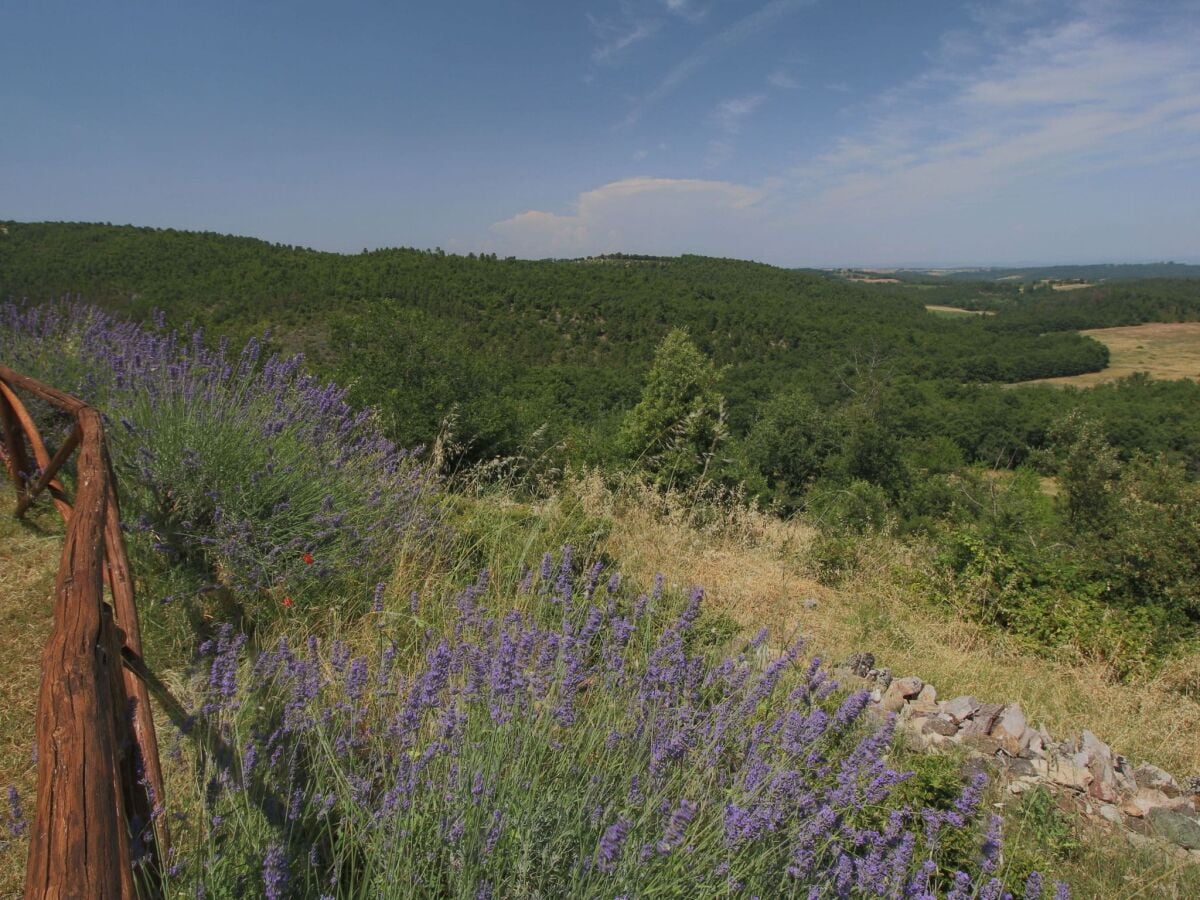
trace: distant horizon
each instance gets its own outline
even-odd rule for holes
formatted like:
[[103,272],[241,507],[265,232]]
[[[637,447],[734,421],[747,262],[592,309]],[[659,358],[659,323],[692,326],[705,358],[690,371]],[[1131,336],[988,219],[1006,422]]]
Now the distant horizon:
[[881,0],[589,0],[588,4],[383,5],[354,0],[334,6],[309,0],[143,6],[101,0],[83,7],[48,0],[9,9],[0,42],[9,77],[0,80],[0,213],[16,219],[167,222],[190,230],[257,233],[273,241],[352,253],[365,246],[416,246],[526,258],[577,258],[632,248],[662,256],[690,252],[796,267],[1021,267],[1045,259],[1199,259],[1200,208],[1185,185],[1200,184],[1200,22],[1193,0],[1049,0],[904,4]]
[[[988,263],[851,263],[820,265],[801,263],[778,263],[753,258],[684,250],[674,253],[657,253],[632,249],[626,249],[578,256],[548,257],[529,257],[512,254],[504,255],[526,261],[544,261],[592,258],[617,255],[675,257],[689,255],[738,260],[789,269],[874,271],[882,273],[889,271],[907,271],[1045,268],[1138,265],[1176,265],[1200,267],[1200,256],[1190,260],[1184,259],[1150,258],[1089,261],[1035,261]],[[20,225],[54,224],[103,226],[140,229],[171,230],[187,233],[218,235],[224,237],[258,240],[277,246],[292,246],[311,251],[346,256],[360,255],[364,249],[370,252],[407,249],[422,252],[435,252],[440,249],[448,255],[465,256],[493,251],[450,250],[446,248],[377,244],[354,250],[323,247],[243,232],[107,220],[67,220],[63,219],[23,220],[0,218],[0,223]]]

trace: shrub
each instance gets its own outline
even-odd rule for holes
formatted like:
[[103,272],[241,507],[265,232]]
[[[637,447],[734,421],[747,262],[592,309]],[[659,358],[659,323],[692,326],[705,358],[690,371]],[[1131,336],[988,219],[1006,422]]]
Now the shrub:
[[206,611],[223,601],[253,626],[279,619],[292,606],[318,615],[367,609],[373,585],[387,574],[396,543],[433,526],[426,497],[432,481],[413,456],[382,438],[369,411],[353,411],[336,385],[321,384],[301,370],[302,358],[263,357],[261,342],[252,339],[235,358],[224,347],[209,349],[199,331],[186,340],[174,333],[152,332],[84,305],[66,303],[43,307],[0,306],[0,355],[12,366],[89,402],[104,414],[109,445],[122,494],[122,514],[136,573],[156,576],[150,587],[174,595],[153,598],[151,621],[172,621],[182,641]]
[[[818,662],[801,665],[799,645],[766,662],[762,635],[723,661],[687,650],[702,606],[698,590],[684,602],[660,590],[634,597],[596,565],[580,578],[569,556],[549,561],[523,584],[529,612],[488,615],[491,586],[486,574],[453,599],[460,616],[447,634],[427,633],[421,663],[409,669],[382,628],[378,650],[358,656],[342,643],[286,641],[253,660],[231,628],[204,646],[204,670],[198,675],[196,732],[230,751],[204,753],[195,789],[204,811],[175,865],[170,895],[393,895],[481,897],[806,895],[811,896],[999,896],[997,821],[982,834],[980,780],[956,792],[938,787],[934,804],[919,809],[892,800],[893,791],[909,777],[887,762],[894,721],[868,722],[865,692],[840,695]],[[962,834],[972,848],[961,871],[940,869],[938,847]]]

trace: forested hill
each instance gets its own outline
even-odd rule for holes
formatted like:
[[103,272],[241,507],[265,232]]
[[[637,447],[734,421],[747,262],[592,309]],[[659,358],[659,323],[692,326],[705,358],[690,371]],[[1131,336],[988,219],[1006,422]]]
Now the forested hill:
[[800,388],[824,406],[853,397],[861,380],[898,385],[1015,381],[1101,369],[1108,353],[1100,344],[1074,334],[1002,328],[1005,316],[949,318],[928,314],[918,289],[878,290],[821,276],[742,261],[687,256],[676,258],[625,257],[535,262],[398,249],[343,255],[208,233],[90,224],[8,222],[0,235],[0,298],[41,300],[72,293],[142,319],[159,307],[173,324],[195,323],[237,339],[271,328],[278,347],[306,351],[316,367],[351,384],[358,400],[380,406],[393,433],[404,441],[427,440],[450,411],[480,454],[511,451],[544,422],[558,435],[575,433],[580,447],[599,448],[609,439],[619,417],[635,403],[655,348],[672,327],[684,327],[722,370],[720,383],[734,434],[746,434],[769,398]]

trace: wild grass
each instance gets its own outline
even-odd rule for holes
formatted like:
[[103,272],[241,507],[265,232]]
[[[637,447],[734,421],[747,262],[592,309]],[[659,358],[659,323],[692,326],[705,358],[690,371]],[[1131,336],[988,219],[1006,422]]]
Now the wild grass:
[[612,523],[602,547],[637,578],[662,572],[673,584],[704,583],[711,608],[729,614],[744,630],[768,626],[779,643],[796,633],[806,637],[810,651],[836,663],[854,652],[869,651],[896,675],[916,674],[936,686],[943,698],[967,693],[992,701],[1019,702],[1032,721],[1044,723],[1053,734],[1066,736],[1088,728],[1130,759],[1151,761],[1183,776],[1200,772],[1200,704],[1196,692],[1200,654],[1170,660],[1151,677],[1118,685],[1103,662],[1055,660],[1029,649],[1016,640],[961,617],[927,599],[924,577],[930,555],[885,535],[867,533],[855,539],[849,569],[829,585],[828,561],[822,558],[818,531],[802,520],[783,521],[770,514],[746,509],[724,513],[725,520],[698,524],[688,503],[634,487],[612,491],[598,475],[577,479],[568,489],[590,514],[606,516]]
[[[23,524],[11,516],[16,497],[6,484],[0,486],[0,624],[0,740],[0,791],[15,786],[29,816],[36,783],[36,772],[33,760],[36,701],[40,682],[41,650],[51,630],[55,579],[61,547],[61,532],[55,512],[44,507],[34,509]],[[7,826],[9,812],[6,807],[0,813],[0,846],[7,841],[13,845],[0,855],[0,897],[17,897],[23,889],[25,838],[11,835]]]

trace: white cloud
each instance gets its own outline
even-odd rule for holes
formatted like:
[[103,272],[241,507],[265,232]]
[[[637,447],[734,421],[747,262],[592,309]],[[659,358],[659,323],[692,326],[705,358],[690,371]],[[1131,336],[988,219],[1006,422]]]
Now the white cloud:
[[702,44],[690,55],[670,69],[655,87],[638,100],[626,118],[624,125],[632,125],[649,109],[676,91],[692,77],[729,49],[740,44],[775,24],[784,17],[802,8],[813,5],[817,0],[771,0],[754,12],[744,17]]
[[735,134],[739,132],[744,121],[754,113],[763,103],[766,99],[766,94],[754,94],[741,97],[728,99],[719,103],[712,115],[714,123],[723,131],[729,134]]
[[662,26],[661,20],[641,20],[627,23],[623,26],[600,20],[589,15],[588,20],[593,30],[601,41],[592,51],[592,60],[597,63],[612,62],[630,47],[656,34]]
[[532,257],[572,257],[619,251],[676,253],[683,247],[718,254],[726,241],[716,236],[745,228],[762,218],[757,205],[764,195],[759,189],[723,181],[640,177],[613,182],[579,195],[574,214],[563,215],[533,209],[492,225],[489,249],[504,255]]
[[1137,36],[1123,33],[1116,22],[1094,13],[1036,29],[1024,28],[999,40],[989,64],[970,72],[934,71],[880,97],[878,104],[858,110],[858,118],[874,122],[868,129],[841,137],[829,151],[792,169],[793,185],[803,194],[818,191],[824,208],[859,202],[918,208],[948,196],[984,195],[1016,180],[1060,175],[1085,166],[1093,170],[1133,165],[1147,152],[1175,147],[1186,158],[1197,150],[1195,129],[1188,124],[1200,111],[1200,33],[1194,28]]
[[798,81],[783,70],[776,70],[769,75],[767,79],[768,86],[783,90],[796,90],[801,86]]
[[664,0],[664,4],[669,11],[691,22],[697,22],[703,19],[707,14],[707,9],[703,8],[698,8],[697,5],[689,0]]

